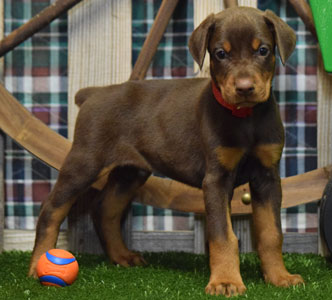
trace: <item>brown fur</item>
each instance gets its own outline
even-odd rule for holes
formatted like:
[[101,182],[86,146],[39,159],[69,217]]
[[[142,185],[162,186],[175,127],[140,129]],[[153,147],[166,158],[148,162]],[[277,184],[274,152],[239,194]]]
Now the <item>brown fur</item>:
[[[266,280],[278,286],[285,286],[302,282],[301,277],[290,275],[284,267],[281,254],[282,238],[280,224],[281,191],[278,165],[284,140],[283,128],[276,103],[271,92],[271,83],[275,66],[275,47],[277,47],[284,63],[295,47],[295,35],[289,27],[270,11],[263,12],[250,8],[232,8],[220,13],[208,16],[192,34],[189,44],[190,51],[195,61],[202,67],[206,51],[210,52],[211,79],[187,79],[128,82],[120,85],[83,89],[77,93],[76,102],[81,107],[76,124],[73,146],[61,170],[55,187],[43,206],[38,222],[35,245],[31,261],[29,274],[35,274],[36,261],[43,252],[54,246],[57,229],[73,203],[76,196],[85,191],[96,179],[102,169],[110,173],[108,183],[103,193],[101,216],[101,227],[106,239],[106,247],[111,260],[122,265],[140,264],[145,261],[137,254],[131,252],[125,247],[120,232],[120,219],[135,190],[142,186],[152,172],[157,171],[175,180],[203,189],[206,211],[208,237],[210,248],[210,261],[211,277],[205,291],[210,294],[238,295],[246,291],[240,274],[237,239],[232,230],[229,206],[234,187],[248,181],[251,189],[258,250]],[[238,107],[252,107],[253,114],[245,119],[233,116],[230,110],[220,105],[212,95],[211,78],[220,90],[225,101]],[[268,48],[268,53],[262,56],[259,50],[262,45]]]

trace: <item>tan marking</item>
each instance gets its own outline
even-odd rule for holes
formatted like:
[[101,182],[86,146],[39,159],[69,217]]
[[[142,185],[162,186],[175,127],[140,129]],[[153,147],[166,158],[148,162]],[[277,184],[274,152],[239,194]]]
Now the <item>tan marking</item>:
[[238,246],[238,240],[233,232],[232,227],[229,209],[227,207],[227,236],[223,238],[209,241],[210,263],[211,276],[210,277],[209,283],[206,288],[206,293],[211,294],[223,294],[227,296],[236,295],[244,293],[246,289],[243,283],[240,273],[239,253]]
[[265,92],[264,90],[265,96],[264,102],[265,101],[269,98],[270,94],[271,86],[272,85],[273,73],[269,72],[264,72],[262,75],[262,82],[263,88],[265,85]]
[[285,268],[282,255],[282,240],[283,242],[282,234],[278,228],[277,228],[275,216],[271,203],[260,205],[254,202],[253,203],[253,221],[255,238],[257,245],[257,250],[261,261],[261,265],[264,276],[266,282],[271,283],[277,286],[285,286],[294,285],[303,282],[301,276],[297,275],[291,275]]
[[229,41],[225,41],[223,44],[223,48],[228,54],[231,50],[231,45]]
[[[227,275],[231,275],[228,277],[236,277],[240,276],[239,267],[239,259],[238,250],[237,239],[233,233],[233,236],[227,240],[215,240],[209,242],[210,256],[210,262],[211,276],[210,281],[221,280],[222,277],[227,277]],[[221,272],[223,268],[224,272]],[[232,274],[228,274],[229,271]]]
[[272,271],[272,267],[277,268],[273,271],[276,271],[280,269],[284,269],[281,250],[282,246],[282,236],[277,227],[275,221],[275,216],[271,204],[263,205],[258,205],[255,203],[253,203],[253,216],[254,232],[256,240],[257,246],[257,250],[260,256],[262,262],[262,266],[264,273],[269,273]]
[[258,145],[254,150],[254,155],[259,159],[263,166],[269,168],[275,165],[280,159],[282,152],[282,148],[284,147],[280,144],[261,144],[263,145]]
[[261,40],[257,39],[259,38],[254,38],[252,42],[252,46],[253,50],[257,51],[258,49],[261,44]]
[[99,190],[102,190],[106,184],[108,179],[108,177],[110,173],[116,166],[116,164],[112,163],[114,164],[112,164],[108,166],[103,168],[98,175],[96,181],[92,184],[92,188],[93,187]]
[[226,219],[227,229],[226,236],[223,236],[210,241],[210,256],[211,260],[210,261],[212,269],[218,269],[217,265],[220,266],[220,262],[226,259],[230,261],[229,264],[233,264],[238,261],[238,242],[237,238],[234,233],[232,228],[231,215],[229,207],[227,205],[226,212]]
[[222,166],[228,170],[228,171],[232,171],[237,165],[240,161],[243,156],[245,151],[241,148],[231,147],[226,147],[218,146],[215,151],[217,155],[218,160]]
[[256,95],[256,99],[255,97],[256,102],[263,102],[267,101],[270,95],[270,91],[272,82],[273,74],[270,73],[272,72],[265,72],[262,74],[257,72],[254,76],[254,81],[256,85],[256,90],[255,88]]
[[232,74],[228,74],[228,76],[224,78],[220,76],[218,77],[217,78],[217,82],[219,83],[219,87],[221,91],[222,96],[225,101],[231,104],[235,104],[236,92],[234,87],[235,85],[235,79],[233,75]]
[[273,76],[274,75],[270,73],[272,72],[265,72],[263,75],[263,82],[265,85],[265,92],[264,90],[265,94],[264,101],[265,101],[269,98],[271,89],[272,82]]
[[[28,274],[31,276],[36,276],[36,266],[39,259],[42,254],[51,249],[55,247],[59,232],[60,225],[66,216],[68,215],[69,211],[73,204],[76,198],[74,198],[69,201],[60,207],[55,209],[50,217],[50,221],[49,225],[46,230],[41,237],[39,230],[37,230],[36,235],[36,241],[30,263],[29,272]],[[45,217],[42,213],[43,208],[40,214],[40,218]]]
[[60,226],[63,221],[68,215],[71,208],[73,204],[76,200],[76,196],[69,201],[62,205],[62,206],[55,209],[50,217],[50,222],[48,227],[46,230],[45,238],[44,239],[38,246],[45,249],[48,248],[47,250],[54,248],[58,237],[59,231]]

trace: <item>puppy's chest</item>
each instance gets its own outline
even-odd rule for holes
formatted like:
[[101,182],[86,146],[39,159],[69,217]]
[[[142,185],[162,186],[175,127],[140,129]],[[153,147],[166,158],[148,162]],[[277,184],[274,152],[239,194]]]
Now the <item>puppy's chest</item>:
[[219,146],[214,150],[217,158],[218,163],[224,168],[229,171],[235,170],[239,166],[240,162],[242,166],[250,164],[252,166],[256,164],[259,164],[266,168],[271,168],[275,166],[279,162],[282,152],[283,147],[282,143],[262,143],[253,146],[252,148],[241,147],[237,147]]
[[267,168],[270,168],[276,165],[279,161],[282,154],[284,137],[283,129],[282,125],[277,122],[269,122],[260,124],[254,123],[250,123],[245,126],[238,126],[232,130],[220,132],[218,144],[214,151],[218,161],[224,168],[230,171],[234,170],[241,162],[241,166],[243,166],[259,164]]

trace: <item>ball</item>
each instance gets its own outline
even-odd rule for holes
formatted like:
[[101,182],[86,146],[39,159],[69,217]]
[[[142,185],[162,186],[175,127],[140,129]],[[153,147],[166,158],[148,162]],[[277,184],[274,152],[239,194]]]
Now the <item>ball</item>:
[[243,194],[241,198],[241,199],[243,203],[243,204],[248,205],[251,203],[251,194],[247,192]]
[[39,260],[37,264],[37,274],[40,281],[42,285],[51,286],[64,287],[72,284],[76,280],[78,273],[79,269],[77,261],[75,257],[69,252],[65,250],[59,249],[51,249],[42,255]]

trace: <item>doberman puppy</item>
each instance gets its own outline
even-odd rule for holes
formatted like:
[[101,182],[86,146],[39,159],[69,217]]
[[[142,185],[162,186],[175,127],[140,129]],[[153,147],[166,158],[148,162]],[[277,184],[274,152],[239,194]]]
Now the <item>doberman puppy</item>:
[[210,53],[210,64],[211,78],[135,81],[113,86],[88,88],[77,92],[76,101],[81,107],[77,120],[72,148],[61,169],[55,186],[48,199],[43,203],[37,226],[36,239],[30,266],[30,275],[34,275],[37,261],[41,254],[55,246],[60,225],[80,193],[84,192],[96,179],[100,171],[107,167],[109,171],[109,179],[104,192],[105,198],[102,204],[102,224],[108,253],[112,260],[123,265],[143,263],[143,259],[126,248],[120,234],[120,221],[122,213],[139,187],[143,185],[152,172],[157,171],[175,180],[203,189],[206,213],[211,275],[205,293],[230,296],[244,293],[246,289],[240,274],[238,250],[238,241],[232,229],[230,213],[230,202],[235,186],[249,181],[252,199],[254,232],[265,282],[284,287],[304,282],[300,275],[291,275],[284,266],[282,255],[282,238],[280,212],[282,194],[278,166],[284,143],[284,132],[277,105],[270,88],[275,68],[275,48],[277,47],[283,64],[293,51],[296,41],[295,35],[291,28],[271,11],[263,12],[253,8],[237,7],[209,15],[192,34],[189,43],[189,49],[195,61],[202,67],[206,51]]

